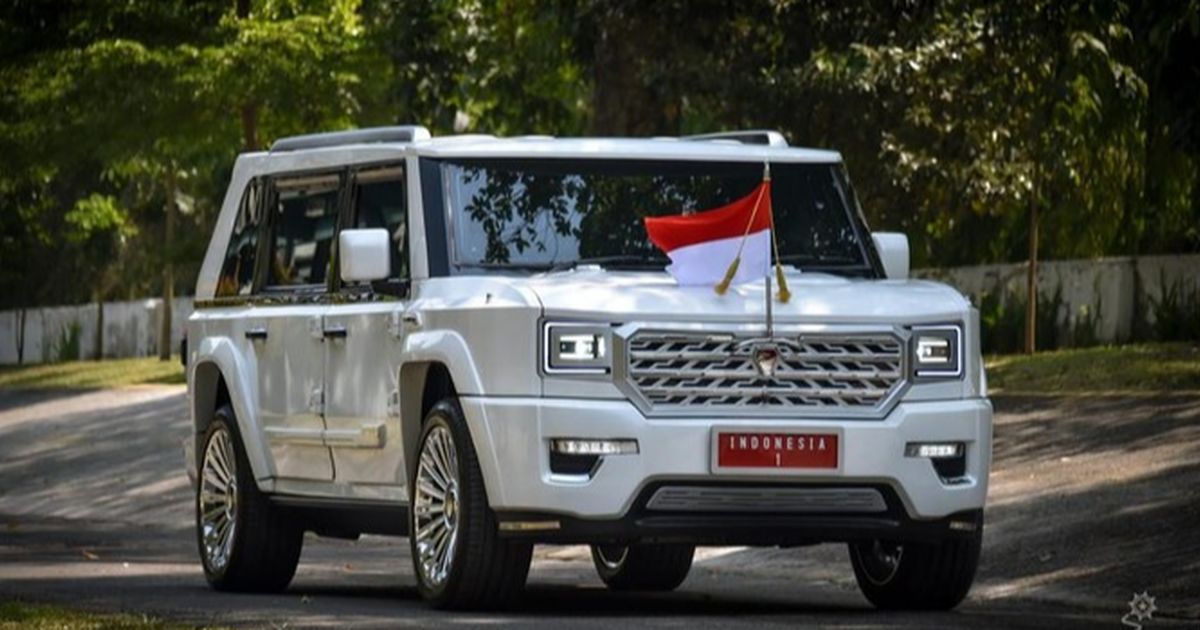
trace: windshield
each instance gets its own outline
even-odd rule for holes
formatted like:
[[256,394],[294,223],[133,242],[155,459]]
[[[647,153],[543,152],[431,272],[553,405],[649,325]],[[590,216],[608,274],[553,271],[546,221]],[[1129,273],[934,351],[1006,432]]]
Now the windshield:
[[[452,234],[451,263],[460,273],[483,269],[540,270],[562,268],[591,261],[606,267],[661,268],[669,261],[649,242],[642,218],[701,211],[722,206],[749,194],[762,180],[763,164],[747,162],[588,160],[451,160],[442,163]],[[840,164],[784,163],[771,165],[772,192],[781,261],[800,268],[854,275],[875,275],[861,242],[866,232]]]

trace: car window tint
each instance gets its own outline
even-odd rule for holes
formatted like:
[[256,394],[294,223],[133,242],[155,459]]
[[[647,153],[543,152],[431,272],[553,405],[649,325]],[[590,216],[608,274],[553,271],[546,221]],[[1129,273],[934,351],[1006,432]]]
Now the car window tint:
[[391,242],[391,278],[401,280],[408,279],[407,216],[406,190],[401,167],[390,167],[359,172],[356,176],[355,213],[355,228],[383,228],[388,230]]
[[245,189],[236,215],[218,281],[215,294],[219,297],[247,295],[252,291],[259,229],[263,216],[262,187],[259,180],[252,180]]
[[336,175],[323,175],[276,180],[272,222],[268,276],[268,287],[285,287],[323,284],[327,275],[337,218],[340,177]]

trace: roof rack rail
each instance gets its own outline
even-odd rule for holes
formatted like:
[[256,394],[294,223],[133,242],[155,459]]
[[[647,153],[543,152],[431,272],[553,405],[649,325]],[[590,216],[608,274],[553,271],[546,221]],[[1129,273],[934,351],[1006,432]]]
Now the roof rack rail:
[[788,143],[782,134],[778,131],[761,129],[762,130],[751,130],[731,131],[685,136],[680,139],[691,141],[732,140],[743,144],[764,145],[774,147],[788,147]]
[[404,125],[366,128],[344,131],[317,133],[280,138],[270,146],[270,152],[278,152],[356,144],[381,143],[391,142],[400,143],[429,139],[431,135],[426,127],[418,125]]

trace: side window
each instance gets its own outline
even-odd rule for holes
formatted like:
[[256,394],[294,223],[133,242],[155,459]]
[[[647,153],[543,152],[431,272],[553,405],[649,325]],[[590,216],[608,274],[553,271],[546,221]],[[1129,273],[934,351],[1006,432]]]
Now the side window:
[[392,244],[391,253],[391,280],[405,280],[409,279],[409,266],[407,224],[407,200],[403,166],[390,166],[382,168],[359,171],[355,178],[355,228],[384,228],[388,230]]
[[281,288],[324,284],[330,264],[333,239],[337,222],[340,175],[324,175],[280,178],[273,181],[274,192],[271,213],[271,235],[269,245],[269,262],[267,287]]
[[255,179],[249,182],[244,192],[236,215],[216,288],[216,297],[248,295],[252,289],[257,251],[259,230],[263,215],[262,185],[261,180]]

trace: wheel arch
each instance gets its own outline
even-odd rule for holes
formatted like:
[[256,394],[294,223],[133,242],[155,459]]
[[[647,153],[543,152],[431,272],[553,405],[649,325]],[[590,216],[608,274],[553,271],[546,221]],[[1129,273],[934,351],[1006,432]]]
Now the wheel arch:
[[189,385],[191,413],[196,448],[222,405],[229,404],[233,409],[239,434],[254,476],[261,488],[263,481],[273,476],[270,457],[258,426],[256,412],[257,406],[249,370],[228,340],[205,339],[197,350],[196,357],[191,363]]
[[[412,484],[413,463],[416,459],[419,440],[425,417],[436,403],[448,397],[456,397],[481,393],[479,380],[462,339],[457,337],[459,343],[451,346],[452,351],[426,354],[410,353],[413,359],[401,365],[399,374],[401,431],[404,445],[405,477],[406,484]],[[484,426],[466,417],[466,423],[483,473],[485,489],[490,502],[495,498],[493,484],[488,483],[489,473],[494,474],[495,458]]]

